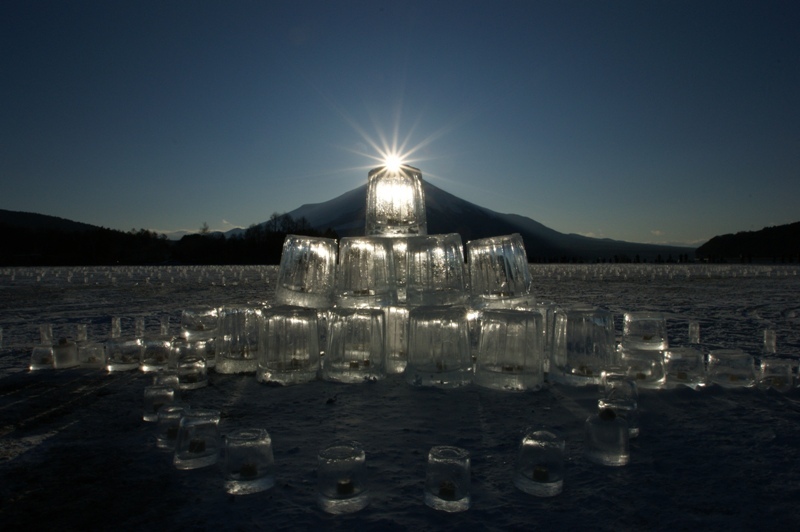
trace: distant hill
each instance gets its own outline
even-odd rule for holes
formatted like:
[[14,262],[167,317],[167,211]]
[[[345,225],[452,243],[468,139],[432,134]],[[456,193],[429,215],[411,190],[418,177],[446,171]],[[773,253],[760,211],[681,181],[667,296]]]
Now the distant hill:
[[749,262],[753,261],[790,262],[800,261],[800,221],[789,224],[770,227],[766,227],[758,231],[748,231],[716,236],[701,246],[695,251],[698,259],[710,261],[742,261]]
[[36,230],[56,230],[70,232],[81,232],[97,230],[100,227],[58,217],[33,213],[0,209],[0,225],[12,227]]
[[[601,260],[636,261],[679,260],[694,258],[694,248],[634,243],[608,239],[597,239],[574,234],[563,234],[529,218],[514,214],[502,214],[461,199],[429,183],[424,181],[428,234],[459,233],[465,243],[470,240],[520,232],[530,261],[592,261]],[[365,234],[366,184],[325,202],[304,205],[288,213],[294,220],[305,219],[313,227],[319,230],[332,229],[341,236],[356,236]]]

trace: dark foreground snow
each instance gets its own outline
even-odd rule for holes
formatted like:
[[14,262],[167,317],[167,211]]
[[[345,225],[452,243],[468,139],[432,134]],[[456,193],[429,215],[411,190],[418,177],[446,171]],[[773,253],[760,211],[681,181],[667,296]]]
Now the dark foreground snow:
[[[163,268],[125,269],[0,269],[0,324],[4,329],[4,348],[0,355],[0,526],[5,530],[39,528],[88,529],[455,529],[464,527],[498,529],[739,529],[795,527],[800,494],[800,391],[784,394],[756,389],[729,390],[718,388],[641,391],[641,436],[633,441],[631,464],[621,468],[598,467],[582,459],[583,422],[596,405],[597,389],[550,386],[538,393],[510,394],[470,386],[459,390],[413,389],[397,376],[373,384],[347,385],[319,382],[283,388],[260,385],[252,376],[210,374],[210,386],[184,395],[190,406],[220,409],[222,433],[250,425],[267,429],[272,437],[277,468],[277,485],[266,493],[239,497],[226,495],[218,467],[192,471],[176,471],[168,454],[154,447],[154,425],[141,421],[141,393],[151,378],[137,373],[112,374],[82,369],[29,372],[26,368],[39,323],[52,322],[57,335],[71,333],[71,324],[87,322],[95,339],[107,335],[111,316],[147,315],[149,329],[156,330],[159,316],[168,312],[175,323],[182,308],[196,303],[229,304],[270,299],[276,268]],[[689,320],[700,321],[704,348],[739,347],[758,355],[764,327],[776,329],[780,354],[800,355],[800,268],[763,266],[597,266],[532,266],[538,297],[559,303],[588,302],[615,310],[659,310],[668,314],[671,344],[685,344]],[[333,517],[315,508],[316,452],[335,439],[358,439],[366,449],[372,504],[357,514]],[[524,428],[535,423],[558,428],[567,438],[568,465],[564,493],[551,499],[537,499],[516,490],[511,481],[516,450]],[[471,451],[473,507],[467,512],[451,515],[433,511],[421,503],[426,454],[431,445],[453,444]]]

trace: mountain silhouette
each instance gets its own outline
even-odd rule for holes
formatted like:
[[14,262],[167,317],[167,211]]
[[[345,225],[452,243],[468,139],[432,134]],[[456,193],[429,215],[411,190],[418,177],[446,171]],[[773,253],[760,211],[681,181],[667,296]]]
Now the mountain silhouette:
[[[470,240],[515,233],[519,233],[523,238],[529,260],[538,262],[551,261],[640,260],[644,261],[673,260],[694,255],[694,248],[662,245],[634,243],[616,240],[591,238],[575,234],[564,234],[549,228],[534,220],[520,215],[499,213],[464,200],[427,182],[423,182],[426,204],[426,214],[429,234],[459,233],[465,243]],[[296,220],[304,219],[317,230],[333,229],[339,236],[359,236],[364,234],[367,184],[365,184],[326,202],[303,205],[287,214]]]
[[33,230],[53,230],[69,232],[81,232],[97,230],[99,227],[89,224],[74,221],[54,216],[18,211],[13,211],[0,209],[0,225]]
[[758,231],[747,231],[716,236],[701,246],[696,250],[697,258],[709,261],[724,261],[733,260],[750,262],[754,261],[793,262],[800,259],[800,222],[764,228]]

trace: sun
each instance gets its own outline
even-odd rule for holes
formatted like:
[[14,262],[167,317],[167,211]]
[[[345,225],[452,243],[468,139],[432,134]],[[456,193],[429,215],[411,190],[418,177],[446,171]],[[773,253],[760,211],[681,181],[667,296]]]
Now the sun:
[[[348,110],[327,97],[326,99],[333,110],[361,137],[361,141],[357,141],[352,145],[342,146],[343,149],[364,157],[372,162],[371,166],[356,166],[355,168],[368,170],[377,166],[381,167],[392,173],[399,173],[408,166],[417,167],[420,163],[431,159],[431,156],[421,156],[430,145],[453,130],[456,124],[443,126],[439,129],[428,134],[414,143],[411,139],[418,136],[418,128],[423,118],[421,116],[410,126],[405,134],[401,134],[401,125],[402,105],[398,103],[398,107],[394,113],[394,118],[388,128],[382,127],[378,118],[370,113],[375,130],[371,134],[365,126],[355,119]],[[434,175],[428,172],[428,176]]]
[[393,154],[389,154],[384,157],[384,166],[388,171],[393,173],[398,172],[403,164],[401,157],[397,155]]

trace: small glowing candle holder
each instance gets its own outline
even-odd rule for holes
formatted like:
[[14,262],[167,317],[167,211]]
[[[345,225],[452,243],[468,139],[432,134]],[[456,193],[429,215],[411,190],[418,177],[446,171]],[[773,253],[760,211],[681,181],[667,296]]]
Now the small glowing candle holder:
[[668,348],[668,340],[666,322],[664,314],[659,312],[640,311],[636,312],[626,312],[624,315],[623,325],[622,346],[627,349],[648,350],[653,350],[660,351]]
[[773,389],[780,392],[788,392],[794,387],[794,377],[793,368],[795,364],[794,360],[786,358],[774,357],[766,357],[761,359],[758,371],[758,386],[763,389]]
[[664,357],[665,367],[667,375],[665,384],[667,388],[674,388],[680,386],[687,386],[694,389],[706,385],[705,355],[699,350],[692,347],[680,347],[676,348],[671,348],[664,352]]
[[144,393],[143,420],[149,422],[154,422],[158,421],[158,413],[160,409],[166,405],[173,403],[175,399],[175,389],[162,385],[152,385],[145,387]]
[[749,353],[737,348],[712,350],[708,356],[707,374],[709,383],[716,384],[726,388],[747,387],[752,387],[756,385],[755,363],[754,359]]
[[144,334],[141,338],[142,344],[142,356],[140,368],[144,373],[157,372],[167,368],[169,363],[171,352],[171,338],[169,334],[169,315],[163,315],[160,320],[160,329],[158,335],[148,335]]
[[367,482],[366,455],[360,443],[353,441],[335,443],[321,450],[318,455],[318,493],[317,502],[323,511],[333,514],[344,514],[359,511],[369,504],[370,497]]
[[99,342],[90,341],[88,337],[87,324],[78,324],[76,327],[76,342],[77,346],[79,363],[81,367],[88,368],[105,368],[106,363],[105,352],[105,347]]
[[519,449],[513,483],[517,488],[529,494],[539,497],[551,497],[561,493],[563,488],[564,470],[565,441],[560,435],[550,429],[538,428],[532,428],[527,430]]
[[636,381],[638,388],[645,388],[658,389],[664,386],[666,379],[666,375],[663,352],[659,351],[635,349],[627,349],[623,347],[620,358],[620,363],[630,378]]
[[584,445],[585,457],[590,461],[599,465],[612,466],[622,466],[627,465],[630,459],[630,452],[629,441],[630,435],[627,423],[623,418],[617,415],[616,411],[611,408],[601,408],[598,413],[589,417],[585,424],[585,436]]
[[75,367],[79,365],[77,344],[76,343],[65,338],[60,338],[58,342],[53,345],[53,368],[60,369]]
[[266,430],[260,429],[241,429],[225,435],[223,469],[225,476],[225,487],[227,492],[233,495],[244,495],[261,492],[272,488],[275,482],[274,461],[272,447],[272,441]]
[[207,368],[211,369],[216,366],[216,351],[215,342],[217,335],[219,315],[219,309],[206,305],[187,308],[183,310],[181,315],[180,336],[190,342],[196,344],[198,349],[202,347],[205,352],[202,356],[206,359]]
[[425,504],[434,509],[447,512],[461,512],[469,509],[471,502],[471,464],[469,452],[465,449],[453,446],[436,446],[431,448],[428,454],[424,498]]
[[30,370],[53,369],[54,365],[53,336],[52,324],[42,324],[39,326],[40,338],[39,344],[35,345],[32,351],[29,368]]
[[121,318],[117,317],[112,317],[111,332],[111,336],[106,343],[106,368],[109,372],[128,371],[139,369],[143,350],[142,342],[140,338],[122,338]]
[[201,468],[215,464],[218,460],[220,448],[220,438],[218,428],[220,417],[220,412],[215,410],[198,410],[185,411],[183,417],[180,419],[173,461],[176,468],[184,470]]
[[164,405],[158,410],[157,419],[157,427],[156,444],[158,448],[167,450],[174,451],[180,426],[180,421],[187,410],[186,406],[172,403],[174,404]]

